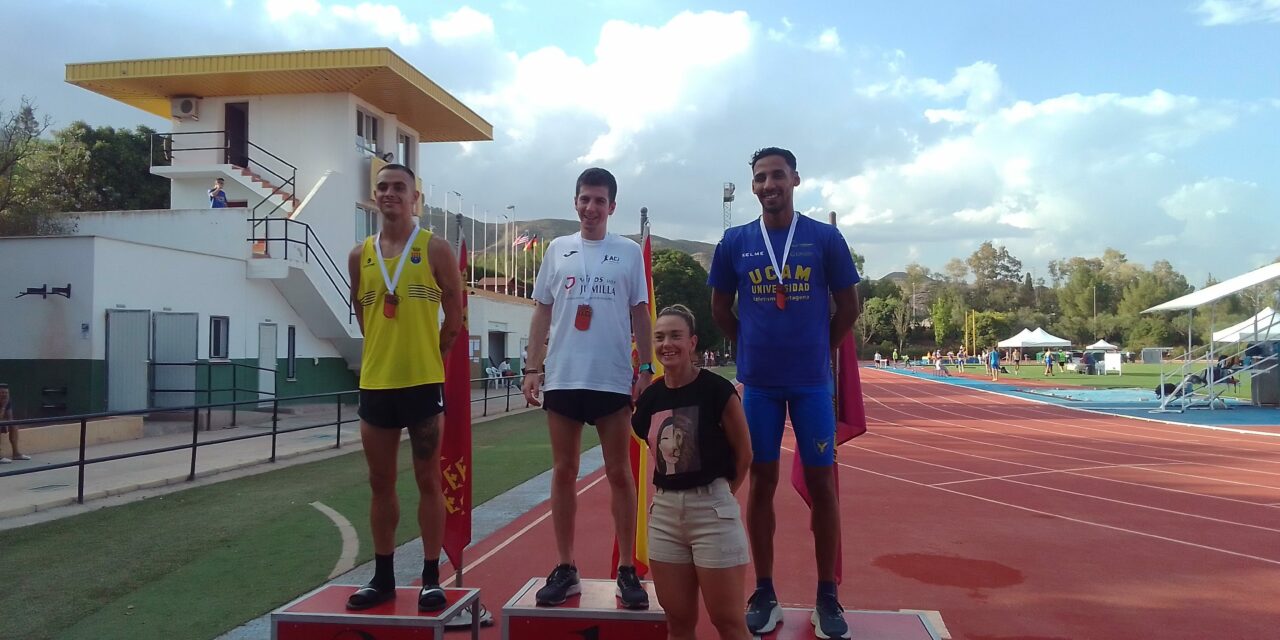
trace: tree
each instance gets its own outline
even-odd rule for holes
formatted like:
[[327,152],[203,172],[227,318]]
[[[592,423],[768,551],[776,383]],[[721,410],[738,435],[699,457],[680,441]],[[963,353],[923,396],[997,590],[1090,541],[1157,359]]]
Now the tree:
[[933,327],[935,342],[938,347],[942,347],[949,340],[955,336],[956,329],[960,326],[953,322],[953,315],[954,295],[951,291],[944,289],[939,295],[935,297],[930,307],[930,317]]
[[974,277],[973,290],[975,307],[1002,310],[1010,310],[1017,306],[1017,288],[1022,278],[1022,263],[1008,252],[1007,248],[1002,246],[997,249],[991,242],[987,240],[965,261]]
[[44,225],[45,212],[34,209],[28,199],[31,190],[24,187],[28,179],[28,171],[25,165],[30,158],[40,151],[41,145],[40,137],[49,126],[49,118],[38,118],[34,104],[25,96],[16,110],[0,114],[0,235],[25,235],[39,233]]
[[959,258],[953,258],[948,261],[944,267],[944,277],[948,283],[959,284],[964,283],[968,275],[969,271],[968,267],[964,261]]
[[150,141],[155,132],[149,128],[140,126],[133,130],[108,127],[93,128],[80,120],[55,133],[55,141],[62,146],[82,145],[88,152],[88,187],[93,197],[73,204],[69,211],[104,210],[134,210],[168,208],[170,181],[164,177],[152,174],[147,169],[150,165]]
[[907,301],[900,299],[894,299],[890,301],[892,308],[892,320],[893,328],[897,336],[897,340],[899,349],[903,349],[909,336],[913,321],[910,305]]
[[711,290],[706,286],[707,272],[691,255],[677,250],[667,249],[653,252],[654,305],[656,310],[675,304],[687,306],[698,321],[697,332],[699,348],[715,348],[721,341],[722,335],[711,320]]
[[876,297],[866,300],[856,325],[863,344],[871,344],[875,341],[893,338],[893,313],[895,309],[893,300]]
[[1038,297],[1036,288],[1033,282],[1031,273],[1027,271],[1023,283],[1019,289],[1018,298],[1018,302],[1021,307],[1036,307]]
[[922,304],[927,297],[929,289],[928,285],[931,279],[931,271],[919,263],[913,262],[908,264],[905,271],[906,275],[905,290],[910,311],[910,316],[913,322],[917,314],[917,306]]

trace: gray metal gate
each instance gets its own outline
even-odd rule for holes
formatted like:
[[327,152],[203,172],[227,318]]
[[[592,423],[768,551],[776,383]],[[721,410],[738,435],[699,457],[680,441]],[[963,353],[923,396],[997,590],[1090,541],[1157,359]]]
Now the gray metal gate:
[[155,363],[152,374],[152,407],[169,407],[190,406],[196,404],[196,395],[192,390],[197,389],[198,329],[198,313],[179,313],[157,312],[152,315],[152,352]]
[[257,366],[260,368],[258,378],[259,398],[264,399],[270,399],[275,395],[276,369],[278,365],[277,344],[277,324],[261,323],[259,327],[259,350]]
[[148,408],[148,375],[150,332],[150,310],[107,310],[107,331],[106,354],[108,411],[126,411]]

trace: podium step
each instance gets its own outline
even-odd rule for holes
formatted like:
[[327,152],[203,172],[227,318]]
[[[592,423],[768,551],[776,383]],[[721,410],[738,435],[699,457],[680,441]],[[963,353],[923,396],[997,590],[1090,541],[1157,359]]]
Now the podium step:
[[[845,618],[849,625],[850,637],[859,640],[941,640],[922,614],[915,612],[902,612],[850,610],[845,612]],[[810,619],[813,610],[784,608],[783,622],[772,632],[758,637],[762,640],[813,640],[817,637]]]
[[581,581],[582,594],[570,597],[564,604],[553,607],[541,607],[536,604],[535,594],[544,582],[544,578],[532,578],[504,605],[502,612],[502,640],[607,640],[611,638],[624,638],[628,640],[666,640],[665,616],[658,604],[656,593],[651,582],[642,583],[649,595],[650,608],[646,610],[633,610],[622,608],[616,598],[616,584],[613,580],[585,579]]
[[[479,589],[445,589],[447,605],[442,611],[429,613],[419,612],[417,608],[418,587],[398,587],[395,600],[361,611],[348,611],[345,606],[348,598],[359,587],[355,585],[327,585],[311,592],[271,613],[272,640],[310,640],[315,638],[350,637],[375,637],[379,640],[440,640],[444,638],[446,624],[464,611],[475,606],[479,600]],[[472,638],[478,638],[479,620],[472,627]]]

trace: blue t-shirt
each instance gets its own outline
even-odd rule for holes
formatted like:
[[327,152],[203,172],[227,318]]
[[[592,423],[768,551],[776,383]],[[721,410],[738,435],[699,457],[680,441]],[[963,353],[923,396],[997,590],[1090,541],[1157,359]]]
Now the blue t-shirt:
[[227,208],[227,197],[224,191],[220,189],[209,189],[209,195],[211,203],[211,208]]
[[998,365],[1000,361],[1000,355],[998,351],[993,351],[989,353],[988,358],[989,361],[992,366]]
[[[726,231],[714,254],[708,284],[718,291],[737,294],[739,325],[737,364],[737,377],[745,384],[756,386],[791,386],[824,384],[830,382],[830,311],[829,292],[842,290],[857,284],[859,277],[848,246],[838,228],[797,214],[798,219],[790,253],[785,265],[780,265],[787,294],[785,309],[777,309],[774,290],[777,280],[761,236],[759,219]],[[768,230],[776,258],[781,262],[788,229]]]

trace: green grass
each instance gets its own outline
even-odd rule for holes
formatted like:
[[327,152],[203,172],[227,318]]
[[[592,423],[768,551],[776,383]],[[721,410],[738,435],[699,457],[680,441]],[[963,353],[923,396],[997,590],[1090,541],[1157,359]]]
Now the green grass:
[[[325,581],[340,554],[340,537],[332,522],[309,504],[319,500],[351,520],[360,537],[359,563],[370,560],[372,553],[368,523],[368,492],[363,454],[356,453],[197,488],[15,530],[0,532],[0,583],[12,586],[0,593],[0,638],[81,638],[126,637],[135,639],[212,638],[267,612]],[[551,467],[544,413],[535,411],[476,425],[473,438],[474,501],[479,504]],[[396,540],[403,543],[418,536],[415,514],[416,496],[407,445],[401,446],[399,490],[403,510]],[[594,430],[585,429],[584,449],[596,445]]]
[[[1024,363],[1017,374],[1009,363],[1004,364],[1008,373],[1001,373],[1000,380],[1018,379],[1042,381],[1064,385],[1097,388],[1139,388],[1153,390],[1160,384],[1161,365],[1145,364],[1123,364],[1121,375],[1089,375],[1057,371],[1055,366],[1055,376],[1044,376],[1043,364]],[[1226,396],[1246,399],[1250,397],[1249,380],[1242,380],[1235,391],[1227,391]],[[1178,383],[1177,375],[1178,369],[1172,365],[1165,365],[1166,382]],[[983,374],[982,365],[968,365],[965,372]],[[1200,365],[1191,369],[1196,373],[1201,373],[1206,366]]]

